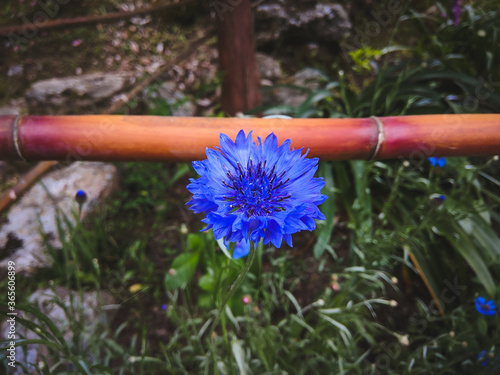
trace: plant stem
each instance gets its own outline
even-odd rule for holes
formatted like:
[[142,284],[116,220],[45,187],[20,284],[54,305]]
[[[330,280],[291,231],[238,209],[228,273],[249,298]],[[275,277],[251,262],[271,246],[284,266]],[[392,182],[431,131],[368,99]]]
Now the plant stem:
[[238,289],[243,281],[245,277],[248,273],[255,258],[256,250],[256,246],[251,246],[244,268],[237,278],[233,283],[230,288],[221,305],[218,312],[216,317],[212,325],[210,332],[211,337],[220,319],[224,309],[230,299]]
[[[229,356],[231,352],[231,346],[230,346],[227,332],[226,325],[226,318],[224,314],[221,314],[221,321],[223,336],[226,347],[226,349],[229,358]],[[229,370],[231,375],[234,375],[234,368],[232,363],[229,363]]]

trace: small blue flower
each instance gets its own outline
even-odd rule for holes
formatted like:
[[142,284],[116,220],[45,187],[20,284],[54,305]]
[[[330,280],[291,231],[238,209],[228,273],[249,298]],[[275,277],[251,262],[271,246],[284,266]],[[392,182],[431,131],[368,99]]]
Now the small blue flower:
[[479,298],[478,296],[475,302],[476,310],[483,315],[489,315],[487,316],[495,315],[497,306],[495,304],[491,299],[487,303],[485,299],[485,298],[480,296]]
[[162,311],[166,311],[168,308],[167,304],[162,304],[161,309]]
[[478,353],[477,358],[478,361],[480,361],[482,366],[485,367],[489,364],[489,359],[485,357],[487,356],[487,350],[482,350],[482,351]]
[[328,197],[319,193],[325,183],[324,179],[314,177],[317,167],[318,158],[310,159],[306,158],[307,153],[301,156],[302,149],[290,150],[291,140],[286,140],[280,147],[276,136],[272,133],[263,141],[258,136],[258,146],[252,139],[252,131],[246,136],[242,129],[238,134],[234,143],[226,134],[220,134],[220,148],[206,150],[207,160],[193,162],[193,167],[201,177],[197,179],[191,179],[187,188],[193,195],[192,199],[187,203],[195,213],[205,213],[206,217],[202,221],[209,225],[205,230],[212,229],[216,240],[223,238],[226,245],[231,242],[240,242],[232,257],[242,257],[249,253],[250,241],[256,243],[262,238],[265,245],[271,243],[279,249],[283,240],[292,247],[292,234],[304,230],[315,230],[315,219],[326,220],[317,207]]
[[433,193],[430,197],[432,205],[436,207],[438,207],[442,205],[446,198],[444,195],[434,194]]
[[76,199],[77,203],[81,205],[86,202],[87,198],[87,196],[84,190],[78,190],[75,196],[75,201]]
[[479,360],[481,360],[485,358],[487,352],[486,350],[482,350],[482,351],[478,353],[477,358]]
[[431,165],[435,167],[436,166],[443,168],[446,164],[447,162],[445,157],[429,157],[428,159]]

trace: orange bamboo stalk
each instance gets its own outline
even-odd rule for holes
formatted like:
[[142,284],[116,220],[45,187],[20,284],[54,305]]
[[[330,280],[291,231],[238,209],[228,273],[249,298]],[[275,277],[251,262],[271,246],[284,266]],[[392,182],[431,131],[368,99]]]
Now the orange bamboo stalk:
[[273,131],[281,142],[291,137],[293,148],[310,148],[310,155],[326,160],[410,158],[422,159],[428,156],[465,156],[494,155],[500,153],[500,114],[475,114],[471,115],[437,115],[344,119],[277,119],[176,117],[99,115],[67,116],[0,116],[0,160],[60,160],[64,161],[87,160],[115,161],[122,160],[161,161],[178,161],[199,160],[205,158],[205,148],[218,146],[221,131],[234,139],[239,130],[254,131],[254,136],[265,137]]

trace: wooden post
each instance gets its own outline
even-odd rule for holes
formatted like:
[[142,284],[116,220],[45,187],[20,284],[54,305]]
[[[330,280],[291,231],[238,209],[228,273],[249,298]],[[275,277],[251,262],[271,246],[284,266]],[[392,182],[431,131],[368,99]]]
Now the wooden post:
[[220,70],[223,74],[222,91],[221,101],[224,112],[230,115],[234,115],[239,112],[245,112],[260,105],[261,97],[259,90],[260,79],[256,60],[253,25],[253,19],[251,9],[250,0],[216,0],[212,5],[215,9],[217,21]]

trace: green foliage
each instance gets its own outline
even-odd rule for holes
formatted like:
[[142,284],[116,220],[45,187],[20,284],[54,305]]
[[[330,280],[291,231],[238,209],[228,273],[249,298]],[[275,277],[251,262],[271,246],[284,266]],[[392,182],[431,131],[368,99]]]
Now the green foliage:
[[368,47],[369,46],[364,46],[364,47],[354,51],[350,52],[349,54],[355,64],[353,68],[356,71],[361,72],[366,71],[370,71],[373,69],[372,62],[373,58],[378,58],[382,55],[382,51]]
[[185,287],[191,280],[197,267],[199,260],[201,251],[203,250],[202,245],[202,241],[200,237],[193,234],[188,236],[188,248],[190,252],[183,253],[179,255],[173,260],[171,268],[165,276],[165,289],[169,290],[181,287]]
[[[493,1],[480,4],[465,4],[460,15],[460,21],[458,25],[453,24],[453,15],[444,18],[437,12],[431,16],[425,16],[416,12],[412,12],[412,21],[416,23],[422,32],[422,36],[416,49],[417,54],[422,58],[429,59],[437,59],[443,62],[447,68],[462,72],[477,77],[481,77],[497,88],[500,77],[499,51],[500,43],[499,37],[500,25],[498,5]],[[445,13],[447,8],[438,1],[441,13]]]
[[94,221],[95,227],[89,230],[81,225],[80,218],[80,212],[75,209],[72,213],[72,219],[59,213],[57,219],[58,238],[61,244],[60,248],[54,247],[45,234],[41,232],[48,252],[52,258],[53,262],[52,267],[45,271],[40,272],[50,275],[51,279],[65,284],[70,287],[75,287],[79,289],[91,286],[100,290],[101,282],[101,270],[98,262],[109,253],[113,251],[113,246],[106,237],[104,228],[98,218]]
[[[311,92],[306,101],[299,108],[284,108],[286,113],[295,117],[358,117],[381,116],[414,115],[448,113],[484,113],[500,111],[500,96],[490,84],[483,79],[477,79],[471,76],[446,69],[442,62],[436,60],[427,62],[409,61],[400,63],[386,70],[379,72],[370,84],[358,93],[347,86],[343,72],[339,72],[339,80],[327,83],[324,88]],[[264,113],[271,114],[276,112],[276,108],[270,108]]]
[[154,208],[165,204],[165,196],[167,191],[184,175],[190,170],[188,164],[180,164],[172,168],[163,163],[146,163],[130,162],[121,164],[122,170],[122,184],[123,188],[120,192],[120,195],[115,203],[120,209],[146,213],[150,213]]

